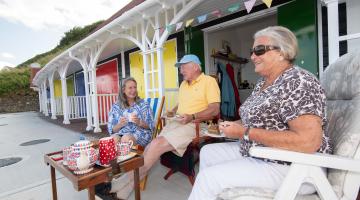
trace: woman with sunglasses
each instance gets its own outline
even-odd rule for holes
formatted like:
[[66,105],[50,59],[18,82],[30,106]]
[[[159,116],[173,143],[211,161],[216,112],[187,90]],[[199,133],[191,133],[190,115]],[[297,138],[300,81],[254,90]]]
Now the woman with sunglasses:
[[[251,59],[255,66],[255,72],[261,76],[252,93],[240,108],[239,112],[241,119],[232,123],[227,121],[220,123],[220,129],[229,138],[239,139],[239,142],[210,144],[203,147],[200,156],[200,169],[196,181],[189,199],[202,199],[213,200],[224,188],[241,187],[255,187],[266,188],[276,191],[280,186],[289,169],[289,163],[273,160],[264,160],[249,156],[249,149],[253,146],[264,146],[300,152],[309,153],[319,152],[324,153],[331,153],[329,138],[326,133],[325,94],[317,78],[305,70],[295,65],[294,61],[298,50],[297,40],[294,34],[286,28],[278,26],[272,26],[259,31],[254,36],[255,41],[251,50]],[[310,184],[304,184],[300,190],[301,194],[309,194],[316,191]]]

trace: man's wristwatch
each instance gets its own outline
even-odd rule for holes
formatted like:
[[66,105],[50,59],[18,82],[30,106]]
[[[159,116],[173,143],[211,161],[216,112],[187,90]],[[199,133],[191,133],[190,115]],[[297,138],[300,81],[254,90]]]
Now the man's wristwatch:
[[243,135],[243,140],[248,141],[250,140],[249,135],[250,127],[247,127]]
[[195,120],[195,114],[192,114],[192,120]]

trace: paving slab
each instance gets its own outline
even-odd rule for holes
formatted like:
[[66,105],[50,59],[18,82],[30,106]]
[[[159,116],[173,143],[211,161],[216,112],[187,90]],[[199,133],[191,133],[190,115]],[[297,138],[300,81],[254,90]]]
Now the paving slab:
[[[51,191],[50,172],[50,167],[46,165],[43,160],[43,155],[50,152],[57,151],[79,140],[81,135],[98,138],[106,134],[92,134],[89,132],[81,132],[81,128],[86,121],[79,122],[70,126],[70,129],[60,123],[61,119],[53,120],[46,118],[39,113],[35,112],[18,113],[0,114],[0,159],[15,157],[22,157],[21,161],[11,165],[0,167],[0,200],[48,200],[52,199]],[[191,191],[192,187],[186,176],[179,173],[173,175],[167,180],[162,179],[168,170],[158,162],[151,171],[148,180],[146,190],[141,192],[142,199],[149,200],[180,200],[187,199]],[[69,181],[60,174],[56,174],[57,179],[58,197],[59,200],[87,200],[87,190],[77,192]],[[47,142],[24,146],[20,145],[25,143],[30,144],[42,139],[50,141]],[[134,193],[132,193],[129,199],[134,199]]]

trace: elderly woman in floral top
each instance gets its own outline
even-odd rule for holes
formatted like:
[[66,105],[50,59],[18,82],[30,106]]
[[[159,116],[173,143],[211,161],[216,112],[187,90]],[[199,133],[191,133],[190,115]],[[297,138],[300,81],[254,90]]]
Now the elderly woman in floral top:
[[134,144],[138,144],[144,147],[151,141],[152,133],[154,126],[152,112],[148,103],[142,99],[139,98],[137,90],[137,83],[135,79],[130,77],[123,80],[121,88],[119,94],[119,99],[112,107],[109,113],[108,131],[111,136],[115,137],[116,141],[126,142],[132,140]]
[[[295,35],[285,27],[275,26],[258,31],[254,36],[255,40],[251,52],[251,59],[255,66],[255,72],[261,76],[252,93],[240,108],[239,112],[241,119],[235,122],[224,122],[220,124],[220,129],[227,137],[239,139],[240,142],[221,143],[207,145],[202,148],[200,158],[200,169],[196,181],[189,199],[204,199],[209,200],[216,199],[216,195],[224,189],[237,186],[244,187],[259,187],[277,190],[280,186],[289,169],[288,163],[281,162],[274,160],[263,160],[249,156],[249,149],[253,146],[266,146],[308,153],[318,152],[325,153],[330,153],[329,137],[326,132],[326,122],[325,94],[319,82],[313,75],[293,64],[296,56],[298,47]],[[316,191],[310,184],[304,184],[300,190],[301,194],[309,194]]]

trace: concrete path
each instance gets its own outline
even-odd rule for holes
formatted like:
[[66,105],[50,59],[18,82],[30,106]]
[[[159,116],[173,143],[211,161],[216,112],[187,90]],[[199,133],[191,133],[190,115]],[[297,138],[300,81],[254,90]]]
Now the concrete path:
[[[80,134],[45,121],[39,117],[40,113],[35,112],[0,114],[0,159],[12,157],[20,157],[23,159],[19,162],[5,167],[0,167],[0,199],[5,200],[45,200],[52,199],[51,193],[50,172],[50,168],[44,164],[43,157],[45,153],[56,151],[79,140]],[[191,186],[186,177],[181,174],[175,174],[166,181],[162,178],[165,174],[167,169],[158,163],[151,172],[146,190],[141,194],[143,199],[155,200],[162,199],[187,199],[191,190]],[[69,181],[57,172],[58,200],[78,200],[87,199],[87,191],[77,192]],[[20,146],[20,144],[33,140],[38,140],[40,139],[49,139],[49,142],[27,146]],[[132,194],[129,199],[133,199],[135,194]]]

